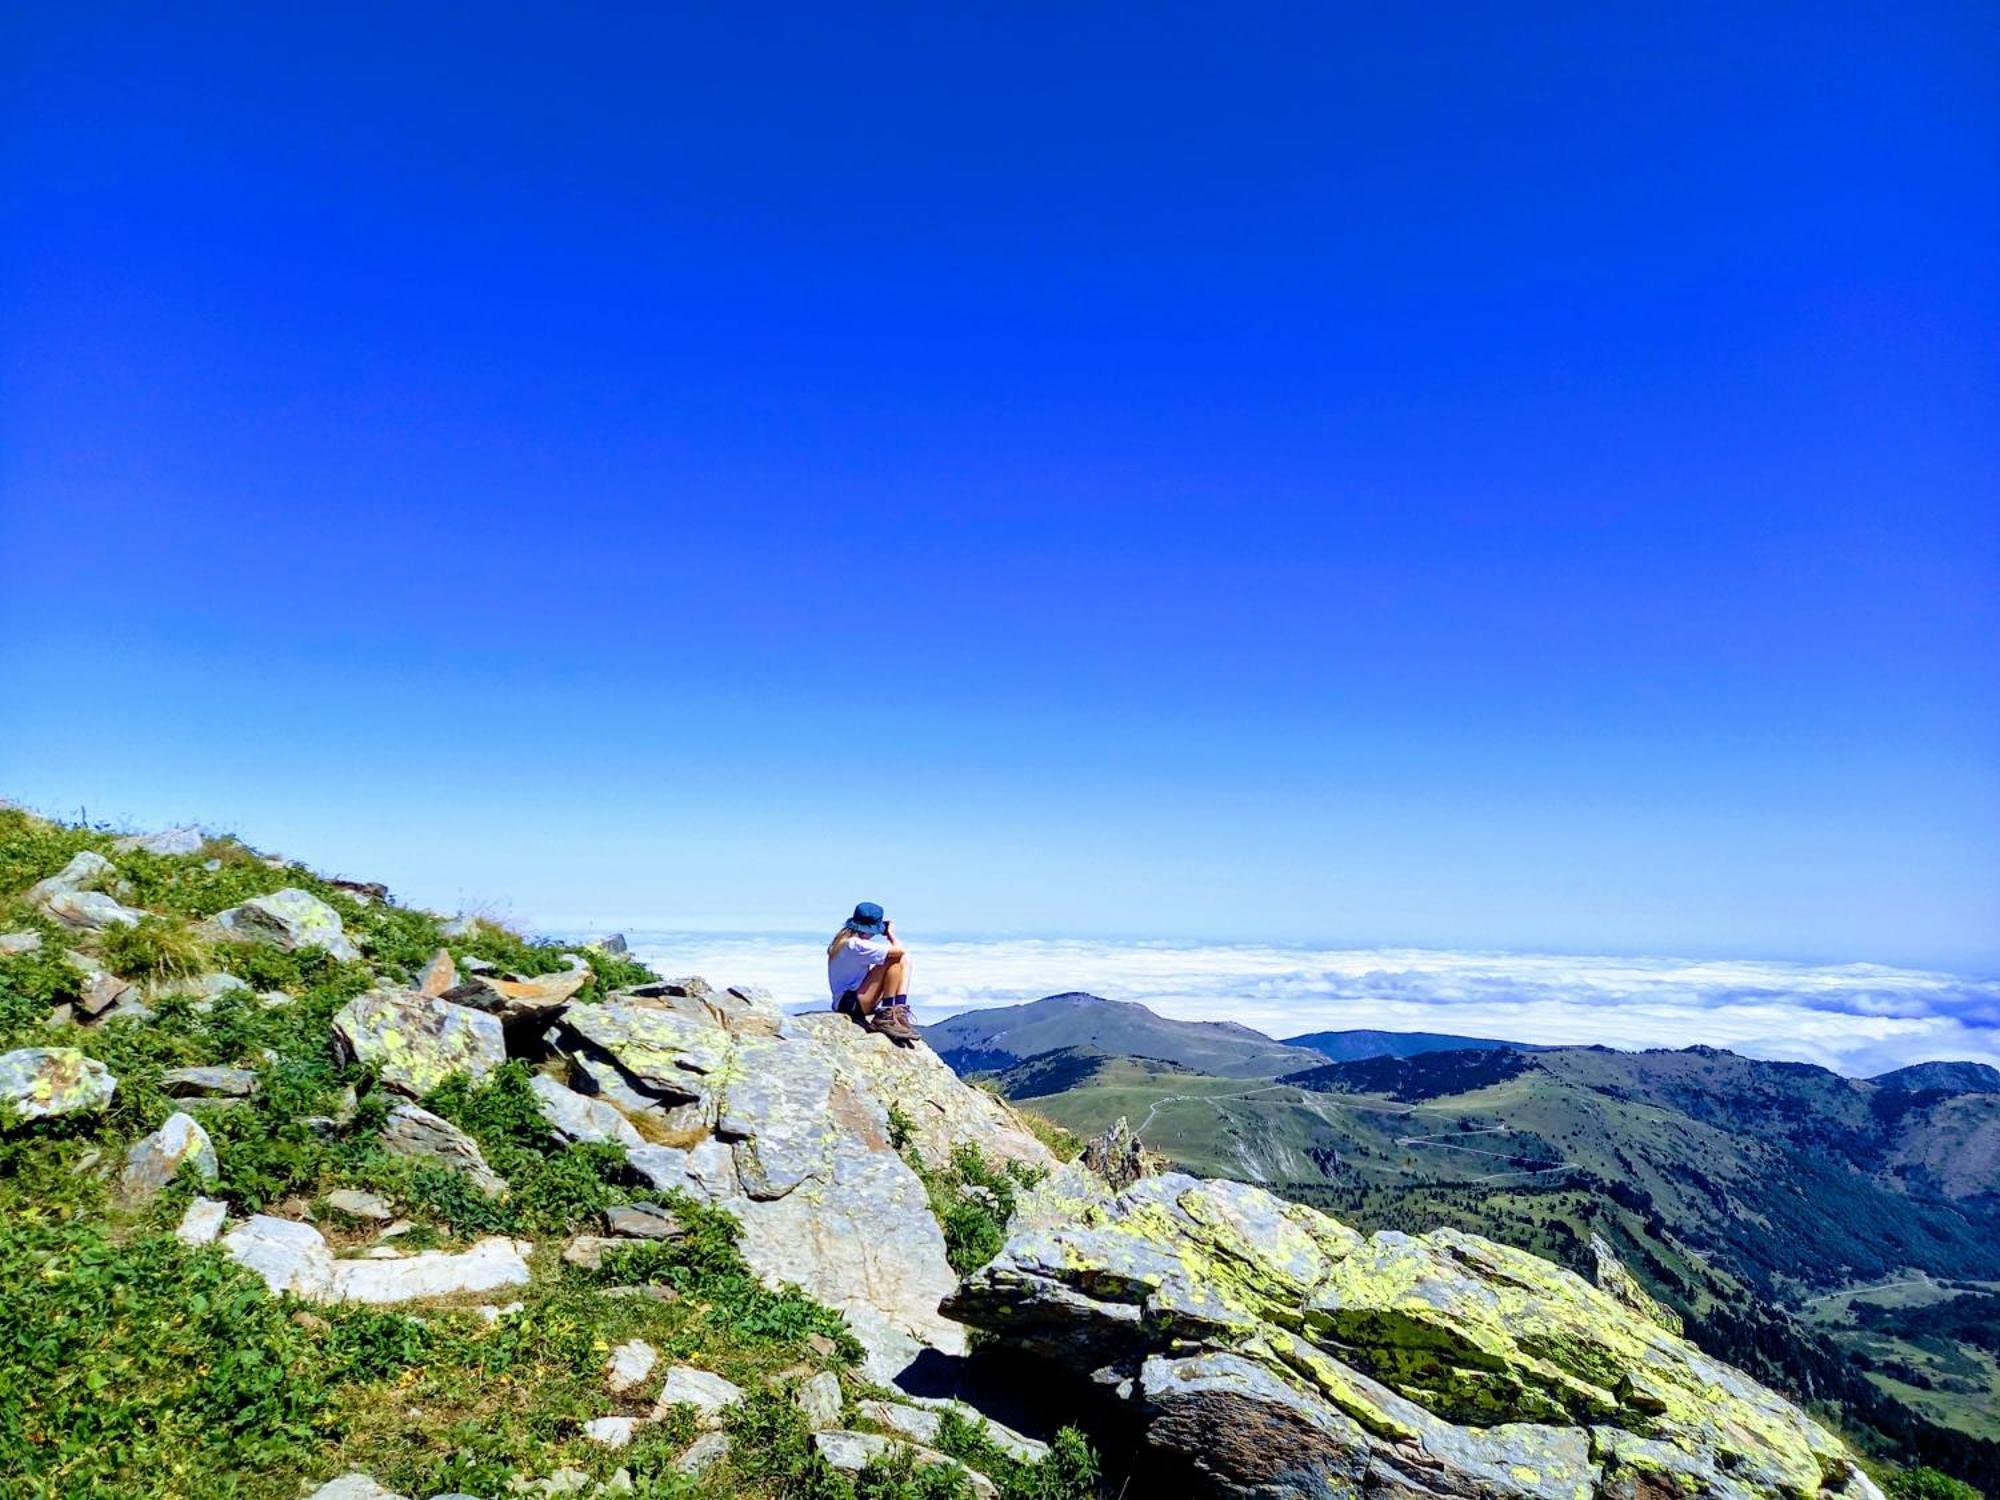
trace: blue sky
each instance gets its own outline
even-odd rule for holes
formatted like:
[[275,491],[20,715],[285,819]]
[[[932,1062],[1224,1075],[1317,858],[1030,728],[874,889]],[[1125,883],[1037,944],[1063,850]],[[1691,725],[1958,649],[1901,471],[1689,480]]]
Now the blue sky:
[[441,905],[499,904],[532,924],[810,929],[868,896],[918,930],[1652,953],[2000,969],[2000,421],[2000,24],[1985,6],[1568,7],[956,7],[683,15],[494,7],[454,14],[17,9],[1,24],[0,425],[0,794],[141,824],[196,819]]

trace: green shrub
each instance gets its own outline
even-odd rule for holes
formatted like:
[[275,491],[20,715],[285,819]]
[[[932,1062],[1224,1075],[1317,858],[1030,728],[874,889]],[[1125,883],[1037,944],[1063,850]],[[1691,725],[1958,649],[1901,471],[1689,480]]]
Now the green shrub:
[[1890,1480],[1887,1488],[1891,1500],[1985,1500],[1980,1491],[1965,1483],[1926,1466],[1919,1466],[1897,1475]]
[[98,937],[98,952],[103,963],[116,974],[128,978],[156,982],[167,982],[192,978],[211,971],[216,964],[213,949],[183,923],[167,917],[148,914],[133,925],[110,925]]
[[[1040,1174],[1013,1161],[997,1168],[969,1141],[955,1145],[946,1168],[931,1167],[911,1145],[903,1149],[904,1158],[923,1182],[932,1211],[945,1237],[948,1262],[962,1276],[986,1263],[1004,1247],[1006,1229],[1015,1211],[1017,1190],[1034,1185]],[[912,1128],[905,1114],[899,1131],[896,1110],[892,1107],[890,1126],[892,1142],[899,1133],[907,1143]]]
[[103,830],[46,821],[21,809],[0,807],[0,895],[16,896],[36,882],[60,871],[76,854],[87,849],[109,854],[113,836]]
[[984,1473],[1000,1487],[1004,1500],[1086,1500],[1094,1494],[1100,1465],[1086,1438],[1074,1427],[1064,1427],[1057,1434],[1044,1458],[1032,1463],[1019,1461],[993,1441],[982,1423],[969,1420],[954,1410],[945,1410],[939,1431],[937,1449]]

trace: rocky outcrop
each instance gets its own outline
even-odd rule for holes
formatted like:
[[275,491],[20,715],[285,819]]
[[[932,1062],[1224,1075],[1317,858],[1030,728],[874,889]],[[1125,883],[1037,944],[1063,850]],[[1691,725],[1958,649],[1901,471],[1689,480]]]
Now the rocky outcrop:
[[424,1096],[456,1072],[476,1079],[503,1065],[508,1055],[501,1022],[489,1014],[411,992],[375,990],[349,1001],[332,1018],[335,1049],[349,1059],[378,1065],[383,1083],[415,1099]]
[[0,1055],[0,1111],[23,1121],[101,1108],[113,1095],[117,1083],[104,1064],[71,1047],[17,1049]]
[[92,850],[78,852],[61,871],[34,884],[26,893],[25,900],[65,926],[85,932],[97,931],[115,925],[135,925],[145,913],[126,907],[101,888],[114,882],[117,874],[110,860]]
[[289,952],[310,947],[322,949],[338,960],[356,960],[361,953],[345,932],[337,910],[302,888],[287,888],[268,895],[256,897],[218,914],[212,921],[223,936],[243,941],[273,943]]
[[1440,1495],[1485,1500],[1640,1500],[1677,1494],[1728,1500],[1863,1500],[1878,1494],[1837,1440],[1793,1405],[1572,1273],[1530,1254],[1455,1230],[1365,1236],[1320,1213],[1243,1184],[1173,1174],[1146,1178],[1118,1193],[1076,1164],[1036,1191],[1001,1254],[950,1297],[944,1311],[1019,1351],[1087,1372],[1142,1422],[1147,1443],[1197,1491],[1262,1500],[1403,1500]]
[[901,1048],[835,1014],[787,1017],[752,992],[717,992],[674,980],[600,1005],[572,1005],[553,1035],[574,1090],[610,1101],[649,1144],[627,1149],[631,1167],[658,1190],[680,1190],[729,1209],[742,1226],[741,1248],[748,1263],[769,1284],[793,1283],[844,1314],[867,1351],[870,1377],[889,1383],[926,1349],[963,1353],[964,1330],[938,1313],[939,1302],[957,1285],[922,1183],[889,1140],[888,1107],[893,1101],[910,1121],[912,1147],[939,1165],[958,1143],[974,1143],[992,1159],[1052,1169],[1052,1156],[999,1101],[961,1082],[927,1047]]

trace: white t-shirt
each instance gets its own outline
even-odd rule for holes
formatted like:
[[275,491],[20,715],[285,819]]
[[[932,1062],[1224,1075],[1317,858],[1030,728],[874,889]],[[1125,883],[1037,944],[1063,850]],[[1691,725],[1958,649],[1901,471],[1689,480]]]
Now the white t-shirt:
[[849,990],[859,990],[872,970],[886,961],[891,945],[887,936],[866,937],[849,932],[833,950],[828,961],[828,981],[832,999],[836,1002]]

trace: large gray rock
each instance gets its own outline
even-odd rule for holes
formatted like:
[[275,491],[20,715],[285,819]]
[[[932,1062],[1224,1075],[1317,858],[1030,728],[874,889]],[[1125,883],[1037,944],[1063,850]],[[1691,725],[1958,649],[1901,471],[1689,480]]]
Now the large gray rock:
[[111,1100],[117,1082],[102,1063],[71,1047],[17,1049],[0,1055],[0,1104],[17,1119],[28,1120],[98,1109]]
[[410,1103],[396,1106],[385,1119],[381,1140],[385,1148],[393,1154],[430,1160],[467,1176],[478,1190],[489,1197],[503,1197],[508,1191],[506,1182],[490,1168],[474,1138],[438,1115]]
[[330,1481],[313,1492],[307,1500],[406,1500],[403,1496],[389,1490],[364,1473],[352,1472]]
[[562,1027],[575,1047],[609,1057],[621,1073],[646,1090],[671,1099],[691,1100],[702,1096],[705,1079],[719,1070],[730,1054],[731,1038],[719,1026],[675,1012],[620,1001],[573,1007],[564,1013]]
[[645,1140],[620,1110],[609,1102],[575,1092],[545,1074],[536,1074],[529,1083],[537,1097],[538,1104],[553,1133],[565,1142],[617,1143],[632,1148],[645,1146]]
[[95,851],[85,850],[75,854],[62,870],[33,884],[26,893],[25,899],[31,904],[40,905],[57,893],[96,890],[117,878],[112,861]]
[[1248,1500],[1408,1500],[1421,1495],[1483,1500],[1573,1500],[1672,1492],[1735,1500],[1854,1500],[1872,1489],[1837,1439],[1788,1402],[1572,1273],[1530,1254],[1449,1229],[1414,1237],[1389,1231],[1366,1237],[1326,1216],[1247,1185],[1171,1174],[1146,1178],[1118,1193],[1072,1166],[1031,1197],[999,1257],[967,1278],[943,1309],[1015,1349],[1093,1378],[1137,1406],[1148,1443],[1183,1463],[1190,1489]]
[[124,906],[111,896],[100,892],[61,890],[48,895],[40,904],[42,910],[65,926],[82,931],[99,931],[117,925],[135,926],[146,913]]
[[120,1194],[129,1203],[145,1202],[167,1186],[184,1166],[203,1181],[213,1181],[220,1171],[216,1152],[206,1131],[191,1115],[176,1111],[156,1131],[135,1143],[129,1150],[120,1179]]
[[322,949],[338,960],[358,960],[360,951],[346,934],[338,911],[309,892],[296,888],[287,888],[268,895],[257,897],[217,914],[213,921],[225,936],[244,941],[273,943],[289,952],[310,947]]
[[410,992],[372,991],[347,1002],[332,1018],[334,1045],[345,1058],[378,1065],[383,1083],[414,1098],[421,1098],[456,1073],[477,1079],[501,1066],[507,1059],[505,1034],[497,1017]]
[[163,856],[190,855],[200,852],[206,839],[197,827],[175,827],[144,835],[125,836],[114,841],[113,848],[121,852],[135,850]]
[[38,951],[42,946],[42,935],[34,929],[14,932],[0,933],[0,957],[9,957]]

